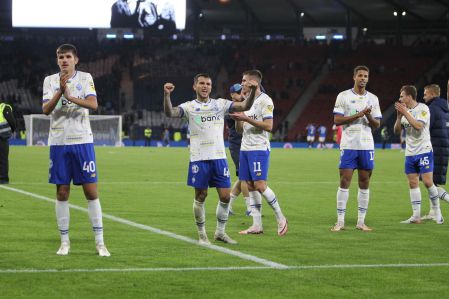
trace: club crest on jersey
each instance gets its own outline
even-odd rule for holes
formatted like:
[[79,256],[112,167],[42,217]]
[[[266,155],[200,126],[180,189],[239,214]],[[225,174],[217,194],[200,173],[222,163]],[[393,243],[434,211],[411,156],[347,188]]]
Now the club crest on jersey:
[[199,166],[197,164],[193,164],[191,168],[193,174],[195,174],[199,172]]
[[79,92],[80,91],[82,90],[82,86],[79,82],[76,86],[76,88]]

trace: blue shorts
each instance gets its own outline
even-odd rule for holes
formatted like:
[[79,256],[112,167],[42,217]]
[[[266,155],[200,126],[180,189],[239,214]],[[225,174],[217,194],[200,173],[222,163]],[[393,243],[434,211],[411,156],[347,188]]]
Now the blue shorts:
[[69,185],[73,179],[73,184],[79,185],[97,182],[98,178],[96,170],[96,161],[95,157],[94,146],[91,142],[87,144],[65,145],[60,145],[50,146],[49,183],[61,185]]
[[341,150],[340,155],[340,160],[339,169],[353,169],[370,170],[374,169],[374,150],[352,150],[344,149],[346,150]]
[[230,188],[231,184],[229,171],[228,164],[226,159],[219,159],[215,160],[207,160],[191,162],[189,164],[189,169],[188,174],[187,185],[200,189],[207,189],[208,187],[225,188]]
[[429,153],[420,154],[415,156],[406,156],[405,163],[405,173],[408,174],[415,173],[420,174],[424,173],[433,172],[434,164],[433,152],[429,152]]
[[236,175],[238,178],[239,174],[239,166],[240,150],[240,146],[232,145],[230,143],[229,148],[231,156],[232,159],[236,169]]
[[266,181],[268,176],[269,162],[270,151],[266,150],[267,151],[240,151],[239,179],[243,181],[257,181],[262,180]]

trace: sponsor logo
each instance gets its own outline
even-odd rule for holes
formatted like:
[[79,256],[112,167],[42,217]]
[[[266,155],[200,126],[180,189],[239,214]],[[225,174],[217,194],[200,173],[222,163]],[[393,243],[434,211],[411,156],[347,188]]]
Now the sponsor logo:
[[209,122],[213,122],[221,120],[220,116],[216,115],[211,115],[207,116],[196,116],[194,119],[194,121],[198,124]]
[[258,120],[258,118],[256,114],[252,114],[254,115],[248,115],[248,117],[254,120]]

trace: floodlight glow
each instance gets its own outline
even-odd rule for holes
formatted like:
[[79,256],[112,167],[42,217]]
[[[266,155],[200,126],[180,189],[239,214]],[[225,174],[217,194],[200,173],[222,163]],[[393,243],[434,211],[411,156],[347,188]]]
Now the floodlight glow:
[[397,16],[398,14],[395,10],[393,13],[394,16]]
[[115,34],[106,34],[106,38],[109,39],[114,39],[118,36]]
[[315,38],[317,40],[325,40],[326,38],[326,36],[324,35],[316,35]]
[[402,13],[402,16],[406,16],[406,12],[404,10]]
[[333,34],[333,39],[336,40],[343,40],[344,37],[342,36],[344,35],[338,34],[334,35]]
[[125,39],[133,39],[134,38],[134,34],[124,34],[123,37]]

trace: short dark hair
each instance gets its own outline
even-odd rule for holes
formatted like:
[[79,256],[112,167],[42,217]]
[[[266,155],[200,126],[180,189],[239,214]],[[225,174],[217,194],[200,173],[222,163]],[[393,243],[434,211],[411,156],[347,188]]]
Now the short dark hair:
[[411,96],[415,101],[417,97],[417,90],[415,86],[411,85],[403,85],[400,91],[406,93],[404,94]]
[[58,55],[63,53],[72,52],[74,56],[78,57],[77,52],[77,50],[75,46],[71,44],[62,44],[57,48],[56,53]]
[[254,77],[256,77],[259,84],[262,82],[262,78],[263,78],[261,71],[260,71],[256,69],[252,69],[254,70],[250,70],[244,71],[242,75],[244,76],[247,75]]
[[441,93],[439,85],[435,84],[431,84],[424,87],[425,90],[428,90],[434,94],[438,97],[439,97]]
[[201,77],[203,77],[211,79],[210,75],[209,75],[206,73],[200,73],[194,76],[194,83],[195,85],[198,81],[198,78]]
[[363,70],[368,72],[368,73],[370,72],[368,67],[364,65],[359,65],[355,67],[353,72],[354,76],[356,75],[358,71]]

